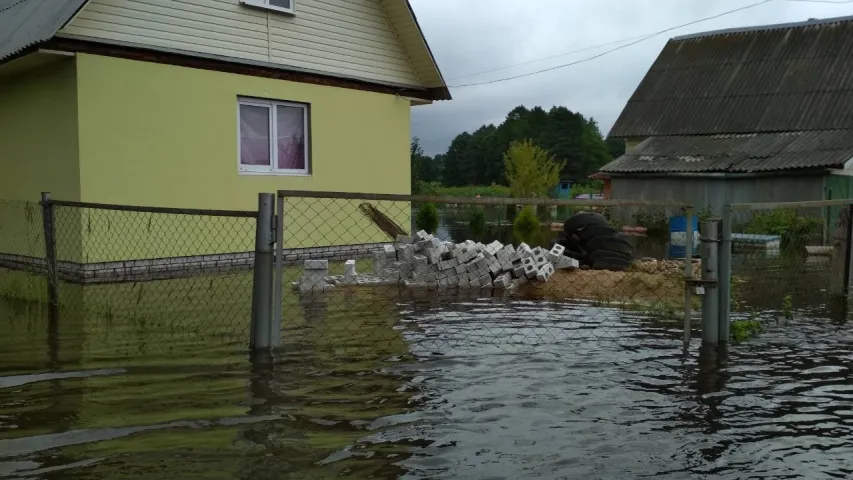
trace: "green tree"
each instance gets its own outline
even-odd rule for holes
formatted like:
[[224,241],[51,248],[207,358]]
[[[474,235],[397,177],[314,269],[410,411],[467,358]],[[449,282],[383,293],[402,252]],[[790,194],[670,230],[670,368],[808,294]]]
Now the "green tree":
[[529,139],[521,142],[513,142],[504,155],[505,175],[508,182],[512,196],[518,198],[547,197],[549,192],[554,189],[560,179],[560,173],[566,162],[556,163],[549,152],[535,145]]

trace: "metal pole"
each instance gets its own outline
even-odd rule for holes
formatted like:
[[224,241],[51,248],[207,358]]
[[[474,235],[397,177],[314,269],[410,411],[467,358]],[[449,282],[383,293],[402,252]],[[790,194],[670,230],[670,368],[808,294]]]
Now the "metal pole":
[[54,307],[58,305],[58,270],[56,256],[56,247],[55,222],[53,206],[51,200],[51,196],[49,192],[41,192],[41,201],[43,221],[45,249],[46,269],[48,284],[48,304]]
[[850,275],[853,275],[853,204],[846,208],[845,222],[842,226],[844,229],[844,234],[845,243],[843,247],[844,251],[844,271],[842,289],[845,306],[848,301],[851,291],[850,287],[853,280]]
[[719,254],[718,286],[719,308],[719,334],[720,342],[727,343],[729,339],[730,335],[731,296],[732,280],[732,243],[731,238],[732,230],[733,214],[731,205],[724,205],[721,228],[721,240]]
[[270,332],[271,334],[273,269],[273,234],[272,230],[274,219],[274,194],[260,193],[258,199],[258,215],[256,227],[256,243],[255,248],[250,343],[251,350],[269,348],[271,345]]
[[691,281],[693,278],[693,241],[694,235],[692,226],[693,222],[694,212],[692,207],[686,209],[686,229],[684,271],[685,287],[684,310],[684,340],[685,348],[688,347],[691,338],[692,318],[692,311],[693,289]]
[[271,323],[271,346],[280,346],[283,309],[283,245],[284,211],[284,197],[277,197],[276,201],[275,224],[275,260],[273,290],[273,315]]
[[720,308],[717,282],[719,281],[718,270],[719,260],[718,256],[719,240],[719,222],[715,220],[702,223],[701,233],[701,242],[702,276],[704,292],[702,304],[702,345],[716,345],[720,342],[719,319],[719,312]]

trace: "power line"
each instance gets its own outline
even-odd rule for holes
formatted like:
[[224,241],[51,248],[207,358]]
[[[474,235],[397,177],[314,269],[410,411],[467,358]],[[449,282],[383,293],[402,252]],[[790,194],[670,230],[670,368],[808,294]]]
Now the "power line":
[[[653,33],[639,38],[629,43],[614,48],[590,57],[544,69],[508,77],[487,81],[456,85],[449,86],[449,88],[461,88],[491,84],[503,82],[539,74],[575,65],[593,60],[644,41],[670,31],[674,30],[741,11],[759,6],[775,0],[763,0],[739,8],[723,12],[712,16],[706,17],[662,30]],[[844,0],[849,2],[853,3],[853,0]]]
[[601,47],[608,46],[642,38],[652,34],[651,33],[632,37],[619,39],[614,41],[587,47],[562,53],[505,66],[455,77],[449,78],[449,80],[456,80],[493,72],[517,67],[565,56],[572,54],[596,49]]

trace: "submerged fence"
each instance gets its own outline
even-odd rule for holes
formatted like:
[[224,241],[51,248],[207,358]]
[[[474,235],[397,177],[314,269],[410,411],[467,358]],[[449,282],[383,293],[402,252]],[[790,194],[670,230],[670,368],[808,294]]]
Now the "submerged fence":
[[259,348],[282,345],[285,351],[318,350],[381,353],[388,356],[487,346],[506,349],[604,340],[628,350],[659,342],[670,344],[689,341],[695,320],[708,344],[736,338],[742,325],[820,313],[848,295],[851,282],[851,201],[730,205],[719,218],[702,217],[701,236],[694,229],[692,207],[677,202],[573,201],[546,199],[460,198],[285,191],[260,196],[258,210],[239,211],[160,208],[58,201],[45,197],[41,203],[0,201],[0,296],[56,304],[65,324],[91,330],[123,322],[137,328],[167,331],[191,341],[200,334],[237,335]]
[[[421,352],[489,345],[497,347],[606,340],[628,348],[658,341],[681,342],[690,331],[691,312],[700,304],[685,278],[699,273],[689,245],[673,255],[667,247],[648,241],[648,234],[670,238],[669,217],[693,214],[689,206],[677,202],[565,201],[551,199],[463,198],[280,191],[277,200],[278,222],[272,332],[283,332],[282,340],[291,351],[313,335],[334,349],[352,349],[400,344]],[[297,261],[288,252],[317,245],[327,245],[325,254]],[[681,239],[693,243],[693,236],[681,232]],[[350,255],[336,255],[341,248],[350,248]]]

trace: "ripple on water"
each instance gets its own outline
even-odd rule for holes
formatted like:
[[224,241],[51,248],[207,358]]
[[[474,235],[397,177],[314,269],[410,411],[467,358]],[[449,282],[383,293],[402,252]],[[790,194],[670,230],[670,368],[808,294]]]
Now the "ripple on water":
[[[53,371],[41,355],[4,357],[9,375],[0,378],[0,475],[59,478],[233,478],[288,473],[294,478],[350,476],[356,478],[724,478],[849,478],[853,463],[853,388],[845,362],[853,357],[853,336],[842,326],[814,319],[789,322],[751,341],[733,346],[722,365],[694,342],[688,356],[682,356],[678,321],[653,320],[615,310],[552,302],[475,300],[452,305],[416,302],[347,313],[346,321],[394,335],[379,343],[369,336],[348,339],[349,353],[309,325],[288,337],[288,349],[273,363],[245,355],[244,339],[186,337],[114,323],[107,337],[82,343],[69,340],[63,355],[79,355]],[[183,355],[133,353],[168,340],[180,344]],[[16,353],[29,341],[33,350],[46,345],[32,330],[16,329]]]

